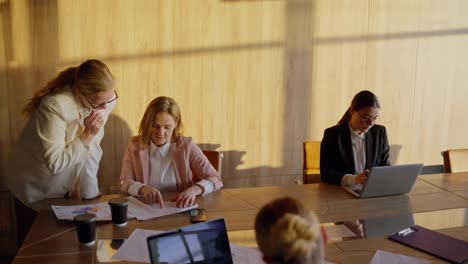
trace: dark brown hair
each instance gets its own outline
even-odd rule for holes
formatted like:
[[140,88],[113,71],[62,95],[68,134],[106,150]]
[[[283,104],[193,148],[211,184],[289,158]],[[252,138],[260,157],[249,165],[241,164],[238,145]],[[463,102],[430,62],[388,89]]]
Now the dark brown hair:
[[351,108],[355,111],[359,111],[362,109],[369,107],[381,108],[380,105],[379,101],[376,95],[371,92],[367,90],[363,90],[356,94],[352,100],[351,105],[344,114],[338,122],[338,126],[346,122],[348,122],[351,117]]

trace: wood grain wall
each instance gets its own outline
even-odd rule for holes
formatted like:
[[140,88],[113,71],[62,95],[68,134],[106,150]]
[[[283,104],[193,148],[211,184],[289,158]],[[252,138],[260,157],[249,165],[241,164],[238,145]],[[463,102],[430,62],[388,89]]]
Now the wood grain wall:
[[373,90],[382,102],[382,124],[387,125],[394,163],[422,162],[429,164],[441,164],[440,151],[450,148],[467,148],[468,84],[468,17],[468,1],[458,0],[254,0],[249,1],[195,0],[79,0],[0,0],[0,123],[0,163],[3,177],[9,177],[4,171],[6,156],[25,122],[20,110],[36,90],[60,70],[89,58],[97,58],[107,63],[117,79],[118,104],[106,127],[106,135],[103,144],[104,152],[99,179],[104,191],[113,191],[117,183],[123,154],[129,137],[136,133],[139,121],[147,104],[154,98],[161,95],[173,96],[181,106],[186,135],[191,136],[205,148],[224,151],[223,176],[226,186],[244,186],[291,183],[302,176],[302,141],[307,140],[320,140],[324,129],[335,124],[348,106],[354,94],[363,89]]

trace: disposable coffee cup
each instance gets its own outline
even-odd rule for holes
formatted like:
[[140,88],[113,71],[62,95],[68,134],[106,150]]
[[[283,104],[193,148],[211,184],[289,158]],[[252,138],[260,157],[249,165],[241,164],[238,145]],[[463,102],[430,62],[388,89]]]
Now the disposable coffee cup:
[[127,214],[128,202],[127,198],[123,197],[117,197],[119,198],[114,198],[110,200],[108,202],[111,209],[112,219],[113,224],[119,226],[123,226],[127,224]]
[[96,215],[91,213],[83,213],[85,214],[81,214],[74,217],[74,221],[76,225],[77,229],[77,234],[79,243],[83,245],[91,245],[95,243],[95,233],[96,219]]

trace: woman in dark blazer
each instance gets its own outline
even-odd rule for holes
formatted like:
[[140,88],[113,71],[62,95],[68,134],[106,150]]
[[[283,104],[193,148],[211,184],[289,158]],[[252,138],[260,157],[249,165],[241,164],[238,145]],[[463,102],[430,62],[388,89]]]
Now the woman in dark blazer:
[[369,91],[362,91],[355,95],[349,108],[340,120],[338,124],[325,130],[323,138],[321,142],[320,165],[321,180],[325,182],[340,185],[349,185],[365,183],[370,168],[376,166],[386,166],[390,165],[389,158],[389,146],[385,127],[380,125],[375,124],[380,114],[380,104],[376,95]]

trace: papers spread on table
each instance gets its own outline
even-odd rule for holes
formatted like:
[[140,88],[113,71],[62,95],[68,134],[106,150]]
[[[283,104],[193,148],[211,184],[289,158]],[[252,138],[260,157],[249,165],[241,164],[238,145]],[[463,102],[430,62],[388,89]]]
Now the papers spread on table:
[[[147,220],[153,218],[164,216],[186,211],[198,207],[198,204],[185,208],[177,208],[175,202],[167,201],[164,202],[165,207],[161,209],[159,204],[146,204],[138,200],[137,198],[130,196],[126,198],[129,200],[127,213],[129,219],[136,218],[139,220]],[[111,220],[111,212],[110,207],[107,202],[102,202],[97,204],[78,205],[68,206],[60,206],[52,205],[52,208],[57,218],[61,220],[72,220],[77,215],[89,212],[97,215],[97,221],[102,221]]]
[[177,208],[175,202],[169,201],[164,201],[164,208],[160,208],[160,204],[146,204],[140,201],[134,197],[130,196],[126,198],[129,200],[128,214],[135,217],[139,220],[147,220],[153,218],[169,215],[193,209],[198,207],[198,203],[190,207],[182,208]]
[[98,221],[102,221],[111,220],[110,208],[107,202],[104,202],[96,204],[79,205],[67,206],[58,206],[52,205],[52,208],[56,216],[59,220],[72,220],[77,215],[85,213],[92,213],[96,215]]
[[[158,234],[164,232],[162,231],[141,229],[136,228],[134,231],[122,245],[119,249],[110,259],[115,260],[150,263],[150,260],[147,243],[147,237]],[[255,264],[264,263],[262,259],[262,255],[260,251],[255,248],[236,245],[231,243],[230,245],[233,262],[236,263],[251,264],[249,263]]]
[[371,264],[391,264],[395,263],[408,264],[428,264],[432,262],[429,260],[413,257],[403,255],[384,251],[380,250],[377,250],[372,259],[370,263]]

